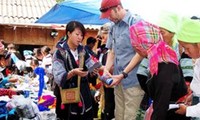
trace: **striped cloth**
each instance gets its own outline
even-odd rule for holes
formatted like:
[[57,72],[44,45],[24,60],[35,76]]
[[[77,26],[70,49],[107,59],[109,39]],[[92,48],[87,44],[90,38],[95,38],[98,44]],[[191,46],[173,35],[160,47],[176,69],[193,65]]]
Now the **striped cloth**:
[[143,53],[146,53],[149,60],[149,64],[150,72],[152,76],[155,74],[157,75],[158,69],[158,63],[165,62],[170,62],[175,64],[178,65],[178,59],[176,54],[175,51],[164,42],[162,36],[158,27],[150,23],[141,20],[137,23],[131,26],[129,30],[130,30],[130,34],[131,42],[132,46],[137,50],[135,51],[139,51]]

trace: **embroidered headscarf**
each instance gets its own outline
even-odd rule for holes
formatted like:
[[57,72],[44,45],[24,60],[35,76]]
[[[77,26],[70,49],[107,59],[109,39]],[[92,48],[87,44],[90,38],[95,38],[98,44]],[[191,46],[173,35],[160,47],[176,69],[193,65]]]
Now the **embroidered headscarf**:
[[174,50],[173,50],[164,42],[158,26],[157,26],[142,20],[138,22],[130,27],[130,33],[131,43],[133,47],[138,48],[136,49],[142,52],[146,52],[149,60],[149,64],[150,72],[152,76],[155,74],[157,75],[158,71],[158,63],[163,62],[171,62],[177,65],[178,65],[178,61],[177,56]]
[[200,22],[198,20],[194,20],[187,18],[183,18],[183,19],[181,23],[181,27],[179,31],[178,30],[177,39],[180,41],[186,42],[189,43],[200,43]]

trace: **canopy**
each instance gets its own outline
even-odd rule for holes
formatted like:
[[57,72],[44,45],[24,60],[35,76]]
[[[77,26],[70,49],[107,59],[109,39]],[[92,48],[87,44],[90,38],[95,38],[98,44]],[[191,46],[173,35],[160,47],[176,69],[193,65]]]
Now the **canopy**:
[[69,0],[57,4],[49,11],[36,21],[36,23],[45,23],[62,24],[66,24],[71,21],[74,20],[78,21],[84,24],[95,25],[101,25],[109,21],[110,20],[104,19],[100,19],[100,10],[99,12],[100,4],[100,0],[92,0],[92,2],[87,1],[85,2],[81,2],[77,0]]

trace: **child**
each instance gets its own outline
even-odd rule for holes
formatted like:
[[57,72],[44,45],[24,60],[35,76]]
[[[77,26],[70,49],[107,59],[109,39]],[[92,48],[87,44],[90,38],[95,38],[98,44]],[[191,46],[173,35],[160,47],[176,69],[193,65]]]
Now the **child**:
[[42,95],[43,90],[45,87],[45,83],[44,78],[45,72],[44,68],[40,67],[39,68],[39,64],[38,60],[34,59],[33,59],[30,64],[32,68],[33,69],[35,74],[39,75],[39,89],[38,96],[38,100],[39,102]]

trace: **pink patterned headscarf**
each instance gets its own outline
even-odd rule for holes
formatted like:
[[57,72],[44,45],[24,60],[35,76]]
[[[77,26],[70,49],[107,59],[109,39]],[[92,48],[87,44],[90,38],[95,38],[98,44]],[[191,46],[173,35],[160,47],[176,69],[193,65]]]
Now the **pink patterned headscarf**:
[[158,71],[158,63],[165,62],[169,62],[173,63],[177,65],[179,64],[178,61],[177,56],[174,50],[170,47],[164,42],[158,26],[157,26],[142,20],[137,23],[131,26],[129,30],[130,30],[130,34],[131,42],[132,46],[141,52],[146,53],[149,60],[149,64],[150,72],[152,76],[155,74],[157,75]]

